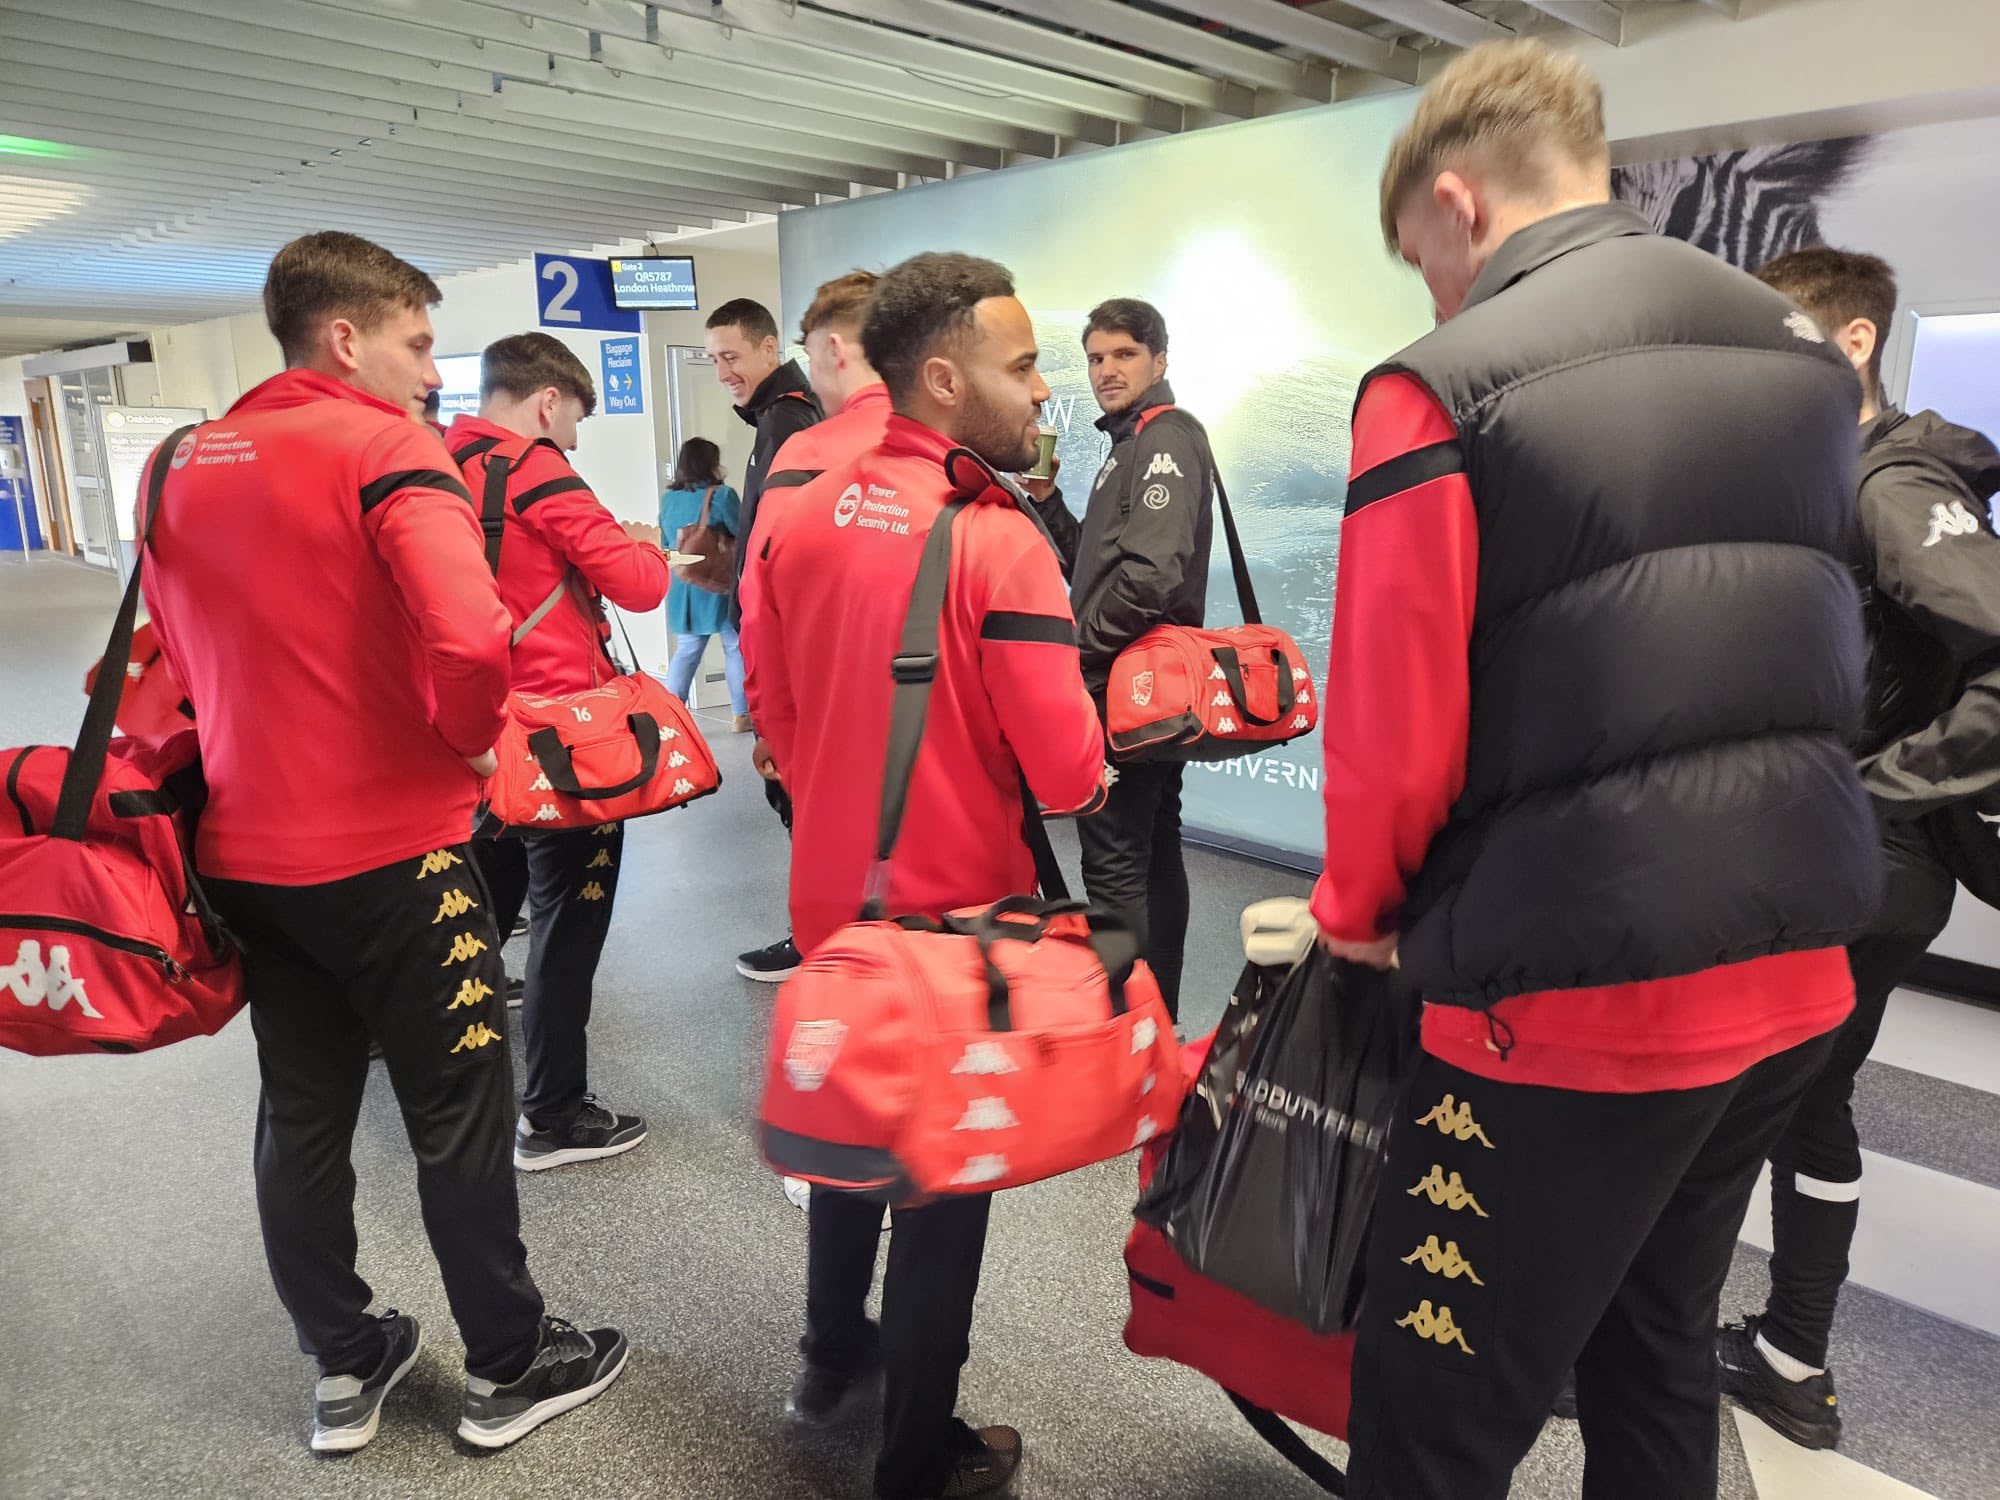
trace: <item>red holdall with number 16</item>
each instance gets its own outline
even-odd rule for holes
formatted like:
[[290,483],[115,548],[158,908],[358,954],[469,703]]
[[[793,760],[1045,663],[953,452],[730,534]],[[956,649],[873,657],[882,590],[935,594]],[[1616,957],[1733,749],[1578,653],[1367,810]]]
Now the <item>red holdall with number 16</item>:
[[[1107,683],[1106,724],[1108,746],[1119,760],[1222,760],[1246,754],[1308,734],[1318,723],[1318,701],[1302,651],[1286,632],[1263,623],[1225,488],[1218,473],[1214,481],[1244,625],[1220,628],[1162,625],[1141,636],[1114,659]],[[1165,405],[1141,414],[1138,431],[1157,418],[1196,419]]]

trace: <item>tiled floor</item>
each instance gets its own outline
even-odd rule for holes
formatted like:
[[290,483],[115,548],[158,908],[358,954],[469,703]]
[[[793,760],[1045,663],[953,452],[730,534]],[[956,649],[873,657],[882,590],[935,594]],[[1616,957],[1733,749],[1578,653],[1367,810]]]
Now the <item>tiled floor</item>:
[[[720,795],[682,814],[636,823],[593,1025],[594,1088],[651,1120],[652,1139],[616,1162],[539,1174],[521,1184],[526,1240],[554,1311],[624,1324],[636,1349],[627,1376],[595,1406],[494,1457],[470,1457],[448,1436],[457,1401],[456,1342],[421,1232],[399,1115],[379,1076],[371,1087],[356,1142],[364,1269],[384,1298],[425,1319],[432,1343],[365,1453],[317,1460],[303,1448],[311,1374],[270,1291],[257,1236],[248,1159],[257,1074],[248,1026],[142,1057],[0,1061],[0,1495],[7,1500],[377,1497],[832,1500],[866,1494],[867,1413],[820,1439],[796,1436],[781,1419],[800,1319],[804,1224],[757,1161],[749,1132],[771,993],[734,975],[733,953],[774,937],[781,918],[782,837],[743,763],[748,746],[717,730],[727,781]],[[1126,1292],[1119,1253],[1132,1195],[1132,1165],[1122,1161],[1004,1196],[997,1207],[963,1402],[976,1419],[1014,1421],[1028,1436],[1022,1500],[1280,1500],[1312,1492],[1260,1446],[1213,1387],[1185,1370],[1132,1358],[1119,1341]],[[2000,1488],[2000,1339],[1969,1325],[1987,1314],[1949,1298],[1992,1280],[1992,1258],[1954,1274],[1930,1268],[1970,1231],[1954,1205],[1967,1189],[1879,1161],[1868,1184],[1864,1245],[1886,1229],[1902,1270],[1876,1272],[1871,1249],[1844,1304],[1835,1357],[1848,1424],[1844,1462],[1814,1457],[1725,1419],[1721,1494],[1731,1500],[1889,1500],[1877,1473],[1943,1500],[1993,1500]],[[109,621],[109,590],[75,569],[0,565],[0,745],[67,737],[80,710],[79,683]],[[1913,1142],[1961,1135],[1951,1102],[1988,1101],[2000,1048],[1984,1017],[1902,1003],[1884,1041],[1897,1052],[1868,1103]],[[1197,852],[1189,1021],[1211,1021],[1238,966],[1234,916],[1249,899],[1303,890],[1299,876]],[[1582,1455],[1575,1427],[1552,1423],[1515,1482],[1523,1500],[1577,1495]],[[1724,1301],[1731,1315],[1762,1300],[1762,1254],[1743,1246]],[[1955,1309],[1956,1323],[1894,1298]],[[1936,1093],[1921,1065],[1959,1081]]]

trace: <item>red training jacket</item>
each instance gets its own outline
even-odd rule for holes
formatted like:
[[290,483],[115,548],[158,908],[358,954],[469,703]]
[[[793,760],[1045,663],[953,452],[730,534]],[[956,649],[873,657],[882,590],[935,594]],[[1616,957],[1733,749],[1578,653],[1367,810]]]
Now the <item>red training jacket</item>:
[[[782,515],[788,496],[831,468],[849,462],[882,445],[894,412],[886,384],[878,381],[855,392],[835,414],[788,437],[774,456],[754,525],[756,536],[763,536],[767,518]],[[745,542],[746,547],[757,544],[755,537]]]
[[[1328,862],[1312,899],[1322,930],[1339,939],[1366,943],[1395,930],[1411,879],[1463,788],[1469,728],[1470,672],[1468,657],[1477,588],[1479,534],[1469,478],[1460,470],[1415,484],[1348,517],[1342,527],[1327,691],[1322,696]],[[1670,979],[1515,996],[1486,1011],[1437,1004],[1424,1007],[1424,1049],[1458,1068],[1500,1081],[1594,1092],[1647,1092],[1715,1084],[1838,1025],[1852,1008],[1853,987],[1844,948],[1771,956]],[[1396,374],[1372,382],[1354,416],[1351,473],[1357,476],[1417,449],[1457,439],[1451,419],[1432,393],[1411,375]]]
[[[790,908],[798,946],[808,952],[858,915],[874,850],[893,689],[891,672],[916,571],[931,525],[955,493],[942,467],[952,441],[915,421],[893,416],[883,444],[787,494],[782,525],[762,526],[742,580],[744,650],[751,710],[795,802]],[[1037,799],[1053,812],[1089,812],[1102,802],[1103,733],[1082,680],[1061,567],[1040,530],[1004,488],[984,485],[956,523],[937,670],[901,838],[892,861],[888,906],[895,914],[935,914],[1035,889],[1034,861],[1022,834],[1022,773]]]
[[[500,594],[515,627],[525,621],[566,577],[580,580],[512,651],[513,688],[549,697],[585,691],[618,674],[607,650],[608,629],[599,595],[625,610],[646,611],[659,607],[670,584],[670,567],[662,550],[631,538],[552,442],[535,442],[507,473],[508,500],[499,579]],[[455,457],[482,438],[519,446],[522,436],[480,417],[461,414],[447,433],[447,446]],[[483,452],[467,458],[461,466],[475,508],[481,505],[488,457]]]
[[258,385],[174,454],[142,581],[157,637],[192,702],[210,797],[199,824],[197,858],[203,874],[288,886],[331,881],[466,840],[481,784],[463,758],[488,751],[498,738],[508,683],[507,617],[483,557],[481,532],[460,477],[439,439],[405,412],[328,376],[294,368]]

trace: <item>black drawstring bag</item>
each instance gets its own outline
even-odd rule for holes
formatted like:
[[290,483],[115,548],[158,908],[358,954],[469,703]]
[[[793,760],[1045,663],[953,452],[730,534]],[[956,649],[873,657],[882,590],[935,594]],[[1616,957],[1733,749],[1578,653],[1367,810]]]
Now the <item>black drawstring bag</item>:
[[1134,1212],[1160,1231],[1193,1270],[1320,1334],[1351,1328],[1359,1303],[1365,1238],[1392,1115],[1415,1057],[1417,1001],[1399,971],[1381,972],[1333,958],[1316,944],[1290,971],[1250,965],[1243,972],[1163,1163]]

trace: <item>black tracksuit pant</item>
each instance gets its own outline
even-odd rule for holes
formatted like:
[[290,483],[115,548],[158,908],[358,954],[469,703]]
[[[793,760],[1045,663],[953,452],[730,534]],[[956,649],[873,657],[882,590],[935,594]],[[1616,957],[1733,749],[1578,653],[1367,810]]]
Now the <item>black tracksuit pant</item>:
[[474,846],[482,873],[493,893],[496,924],[503,935],[511,931],[525,901],[530,917],[530,946],[522,1007],[525,1065],[522,1111],[537,1129],[559,1128],[576,1117],[588,1088],[587,1030],[593,1003],[594,977],[609,930],[623,848],[624,826],[623,822],[479,841]]
[[461,845],[325,884],[281,886],[209,878],[204,884],[218,912],[244,943],[246,979],[262,1082],[255,1146],[257,1199],[268,1261],[278,1294],[322,1374],[370,1373],[384,1353],[381,1330],[367,1313],[372,1291],[357,1273],[351,1145],[367,1077],[370,1037],[379,1043],[416,1159],[423,1219],[464,1344],[468,1372],[496,1381],[515,1378],[534,1355],[543,1308],[521,1241],[512,1152],[514,1106],[499,933],[468,846]]
[[1185,942],[1189,918],[1189,892],[1181,834],[1183,762],[1137,762],[1119,765],[1104,806],[1094,815],[1077,820],[1084,882],[1089,901],[1118,913],[1133,930],[1158,981],[1170,1016],[1178,1021]]
[[1839,1292],[1848,1274],[1850,1249],[1858,1220],[1862,1164],[1851,1104],[1856,1077],[1875,1044],[1889,998],[1946,925],[1956,886],[1920,827],[1896,827],[1885,841],[1886,889],[1884,906],[1873,928],[1847,950],[1856,988],[1856,1009],[1837,1034],[1827,1064],[1812,1081],[1772,1152],[1772,1289],[1760,1332],[1775,1348],[1814,1367],[1826,1368]]
[[[920,1208],[895,1210],[885,1279],[880,1337],[885,1370],[884,1435],[874,1475],[879,1500],[917,1500],[940,1492],[956,1450],[950,1441],[961,1369],[969,1355],[969,1336],[989,1217],[990,1194],[945,1198]],[[883,1205],[877,1201],[814,1187],[809,1210],[807,1329],[801,1347],[808,1362],[836,1371],[855,1371],[867,1358],[876,1333],[867,1322],[865,1304],[873,1279],[883,1226]]]
[[1768,1059],[1727,1083],[1666,1093],[1602,1094],[1494,1083],[1425,1055],[1393,1126],[1371,1234],[1354,1372],[1349,1493],[1356,1500],[1502,1500],[1515,1467],[1537,1438],[1566,1373],[1574,1367],[1586,1458],[1584,1500],[1712,1500],[1717,1486],[1719,1380],[1713,1349],[1718,1303],[1744,1212],[1766,1153],[1833,1045],[1829,1034]]

